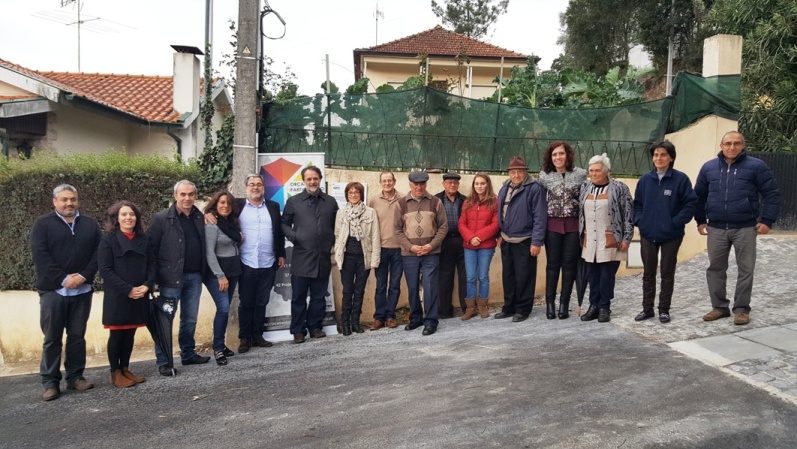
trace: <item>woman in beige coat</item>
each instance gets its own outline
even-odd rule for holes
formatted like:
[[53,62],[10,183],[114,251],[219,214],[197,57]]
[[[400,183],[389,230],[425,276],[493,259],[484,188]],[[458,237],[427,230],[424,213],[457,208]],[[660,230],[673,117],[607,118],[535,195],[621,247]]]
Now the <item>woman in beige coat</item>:
[[341,312],[341,325],[343,335],[351,335],[352,331],[358,333],[364,332],[360,323],[365,286],[371,269],[379,267],[381,251],[381,241],[379,225],[376,212],[371,208],[364,205],[364,186],[358,182],[350,182],[345,188],[347,203],[344,208],[338,210],[335,225],[335,260],[340,270],[343,293]]

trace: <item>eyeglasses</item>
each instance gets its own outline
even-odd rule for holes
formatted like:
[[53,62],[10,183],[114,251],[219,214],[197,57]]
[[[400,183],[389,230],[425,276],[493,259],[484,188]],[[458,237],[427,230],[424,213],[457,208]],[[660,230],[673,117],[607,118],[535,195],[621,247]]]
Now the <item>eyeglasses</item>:
[[721,146],[726,147],[734,147],[732,146],[738,147],[742,147],[744,146],[744,142],[739,141],[736,141],[732,142],[723,142],[722,141]]
[[246,187],[251,188],[262,188],[264,185],[261,183],[253,184],[255,183],[250,183],[246,185],[248,186]]
[[355,195],[359,196],[360,195],[359,191],[351,191],[346,193],[348,194],[346,195],[353,196],[351,195]]

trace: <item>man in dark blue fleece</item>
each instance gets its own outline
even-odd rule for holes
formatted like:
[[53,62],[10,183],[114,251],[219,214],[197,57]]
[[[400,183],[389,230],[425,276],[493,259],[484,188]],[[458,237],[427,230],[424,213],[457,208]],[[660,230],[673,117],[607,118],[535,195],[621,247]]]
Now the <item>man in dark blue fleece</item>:
[[768,233],[779,215],[781,196],[772,172],[764,162],[747,154],[743,135],[735,130],[722,136],[720,153],[701,167],[695,186],[695,191],[698,197],[698,205],[695,217],[700,235],[707,235],[709,266],[706,274],[712,310],[702,317],[707,322],[730,316],[729,301],[726,294],[728,259],[731,247],[734,247],[738,272],[733,308],[735,325],[748,324],[756,256],[756,239],[758,234],[764,235]]

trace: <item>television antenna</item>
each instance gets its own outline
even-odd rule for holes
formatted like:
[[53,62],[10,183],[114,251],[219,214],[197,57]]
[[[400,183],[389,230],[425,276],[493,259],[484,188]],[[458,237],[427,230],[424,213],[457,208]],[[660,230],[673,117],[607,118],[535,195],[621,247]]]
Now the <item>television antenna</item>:
[[[81,0],[60,0],[61,8],[72,5],[75,12],[56,10],[43,10],[30,14],[34,17],[63,25],[70,26],[76,25],[78,33],[78,72],[81,72],[81,35],[83,31],[95,33],[118,32],[113,26],[114,25],[132,29],[136,29],[124,24],[94,16],[87,17],[81,12],[85,3]],[[93,22],[103,20],[103,24],[93,23],[86,22]],[[112,26],[105,25],[105,22],[109,22]]]
[[77,34],[78,40],[77,44],[78,66],[78,72],[81,72],[81,28],[84,23],[97,20],[101,19],[98,17],[87,19],[81,19],[81,14],[83,5],[81,4],[81,0],[61,0],[61,8],[65,7],[71,4],[76,4],[77,16],[77,21],[70,23],[65,24],[68,26],[77,25]]
[[375,45],[378,45],[378,23],[380,16],[383,20],[384,18],[384,11],[380,10],[377,2],[373,15],[375,19],[376,23],[375,38]]

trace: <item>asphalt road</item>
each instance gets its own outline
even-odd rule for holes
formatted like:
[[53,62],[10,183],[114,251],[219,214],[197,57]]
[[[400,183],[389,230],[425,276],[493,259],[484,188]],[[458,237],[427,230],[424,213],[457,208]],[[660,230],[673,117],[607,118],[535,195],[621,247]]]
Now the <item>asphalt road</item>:
[[522,323],[491,319],[443,320],[436,335],[423,337],[419,330],[387,329],[348,337],[332,336],[298,345],[287,342],[230,358],[229,366],[208,365],[185,367],[175,379],[159,376],[153,361],[134,363],[133,372],[149,377],[147,382],[123,391],[110,386],[108,369],[87,369],[86,377],[98,386],[89,392],[64,392],[59,400],[43,403],[38,374],[0,378],[0,448],[124,448],[165,447],[274,448],[379,447],[402,448],[428,447],[679,448],[794,448],[797,444],[797,411],[793,405],[652,340],[612,324],[582,323],[575,317],[562,321],[545,319],[544,308],[536,307],[530,319]]

